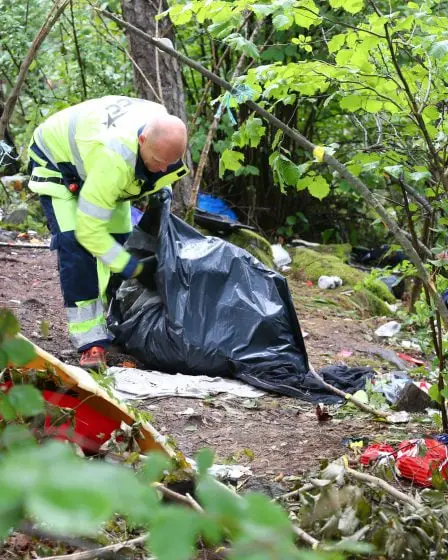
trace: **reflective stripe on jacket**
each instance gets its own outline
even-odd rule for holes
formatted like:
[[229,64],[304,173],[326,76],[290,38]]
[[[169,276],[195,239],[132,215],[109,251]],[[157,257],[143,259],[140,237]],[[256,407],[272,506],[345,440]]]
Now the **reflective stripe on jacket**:
[[[166,111],[163,106],[149,101],[119,96],[108,96],[98,99],[90,100],[58,112],[50,117],[36,129],[33,140],[38,149],[34,152],[30,148],[30,157],[42,164],[43,159],[47,159],[47,167],[59,170],[67,183],[71,180],[82,183],[77,205],[75,234],[79,242],[92,254],[110,267],[111,271],[131,276],[135,270],[136,261],[108,232],[108,223],[118,201],[135,198],[142,193],[143,181],[136,179],[135,172],[138,155],[138,133],[152,115]],[[153,185],[152,193],[185,175],[184,167],[180,173],[178,165],[174,173],[163,174]],[[42,195],[57,196],[57,185],[47,183],[39,184],[30,182],[30,189]],[[123,220],[128,220],[130,230],[130,214]],[[67,195],[61,191],[61,198]],[[44,191],[50,187],[51,192]]]

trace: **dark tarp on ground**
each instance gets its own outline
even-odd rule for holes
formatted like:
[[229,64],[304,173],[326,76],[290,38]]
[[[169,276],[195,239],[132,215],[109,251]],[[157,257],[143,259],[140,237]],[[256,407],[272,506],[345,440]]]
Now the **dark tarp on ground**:
[[[158,264],[154,285],[147,290],[136,280],[127,280],[122,283],[111,306],[109,325],[119,344],[149,368],[169,373],[197,374],[236,378],[263,389],[315,402],[336,402],[340,400],[336,395],[328,393],[308,371],[307,355],[300,327],[285,277],[267,268],[245,250],[216,237],[206,237],[169,212],[171,201],[169,197],[160,204],[160,230],[152,217],[144,217],[127,242],[127,248],[141,258],[156,253]],[[325,379],[346,392],[353,392],[364,387],[368,369],[337,366],[322,370]]]

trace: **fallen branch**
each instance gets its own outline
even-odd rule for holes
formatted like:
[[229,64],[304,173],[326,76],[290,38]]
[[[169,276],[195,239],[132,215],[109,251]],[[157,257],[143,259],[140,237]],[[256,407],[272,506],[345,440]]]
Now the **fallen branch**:
[[29,68],[35,57],[36,53],[58,19],[68,4],[70,0],[57,0],[53,5],[45,21],[33,41],[26,56],[21,65],[15,86],[13,88],[4,105],[3,113],[0,119],[0,141],[4,138],[5,132],[19,95],[22,86]]
[[[287,125],[251,100],[244,101],[248,108],[259,115],[275,127],[281,130],[304,150],[311,153],[318,162],[323,162],[338,172],[339,176],[347,181],[367,202],[377,213],[403,249],[409,259],[415,266],[419,277],[430,292],[432,300],[440,315],[446,327],[448,327],[448,310],[438,292],[433,280],[429,276],[424,264],[417,251],[396,222],[389,214],[371,190],[357,177],[352,174],[344,165],[321,146],[316,146],[301,134]],[[188,66],[195,69],[203,75],[227,91],[233,92],[234,88],[230,83],[224,80],[195,61],[159,40],[155,39],[136,27],[106,11],[96,9],[106,17],[113,20],[119,25],[131,31]]]
[[345,470],[352,478],[381,488],[390,495],[400,501],[409,505],[410,505],[416,509],[420,509],[422,507],[422,503],[394,487],[381,478],[346,467]]
[[168,488],[162,484],[157,482],[153,483],[153,487],[166,497],[169,499],[182,503],[190,507],[196,511],[202,513],[204,512],[203,508],[200,505],[190,494],[183,495],[172,490]]
[[[107,546],[86,551],[71,553],[73,554],[41,557],[38,560],[88,560],[105,557],[111,554],[114,554],[125,548],[144,544],[149,536],[149,532],[139,537],[123,542],[110,545]],[[146,560],[157,560],[154,558],[149,558]]]
[[50,245],[48,244],[39,244],[37,245],[29,243],[22,243],[18,244],[7,242],[0,242],[0,247],[7,247],[15,249],[18,248],[23,248],[44,249],[50,249]]
[[323,379],[315,370],[309,362],[309,370],[312,375],[329,391],[341,397],[347,401],[352,403],[356,406],[362,410],[371,414],[378,418],[387,420],[388,413],[374,408],[362,402],[355,398],[350,394],[343,391],[331,385],[325,381]]

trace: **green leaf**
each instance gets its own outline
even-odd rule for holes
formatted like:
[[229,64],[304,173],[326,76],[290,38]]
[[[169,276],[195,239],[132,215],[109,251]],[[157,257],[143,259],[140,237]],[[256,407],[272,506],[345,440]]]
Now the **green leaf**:
[[284,14],[279,14],[275,16],[274,16],[272,20],[273,25],[275,29],[280,30],[284,30],[290,28],[293,23],[293,19]]
[[430,49],[430,55],[434,57],[435,58],[441,58],[445,56],[448,52],[448,40],[445,40],[433,43]]
[[340,50],[343,46],[345,44],[346,36],[345,34],[339,34],[332,37],[328,44],[328,49],[330,54]]
[[200,519],[198,514],[194,511],[184,508],[176,506],[167,506],[160,511],[153,521],[151,528],[151,550],[159,560],[188,560],[193,557],[196,542],[200,529]]
[[423,181],[430,178],[431,177],[431,173],[428,171],[423,171],[421,172],[416,172],[410,173],[409,177],[414,181],[416,182]]
[[292,215],[288,215],[286,219],[286,223],[291,226],[296,225],[297,221],[297,220],[296,216]]
[[244,503],[229,489],[216,481],[209,475],[204,475],[199,480],[197,486],[197,492],[200,502],[210,515],[214,517],[220,523],[230,528],[236,526],[239,518],[243,514]]
[[41,392],[31,385],[16,385],[8,392],[8,399],[11,405],[19,415],[27,417],[44,413],[44,401]]
[[214,452],[210,449],[206,448],[199,451],[196,456],[196,460],[199,472],[199,476],[203,476],[207,474],[208,469],[213,465],[214,457]]
[[393,177],[398,179],[402,177],[403,173],[403,166],[401,165],[396,165],[392,166],[387,166],[383,168],[385,172]]
[[362,10],[364,6],[364,0],[329,0],[330,6],[334,9],[342,8],[346,11],[352,14],[355,14]]
[[244,160],[244,155],[243,153],[228,149],[225,149],[221,156],[220,161],[220,169],[219,176],[222,177],[225,170],[236,171],[241,167]]
[[[54,485],[44,483],[38,486],[35,491],[28,497],[27,508],[30,514],[47,523],[52,527],[52,532],[69,536],[80,535],[92,535],[98,530],[102,522],[111,516],[113,512],[113,505],[106,493],[95,488],[92,480],[92,486],[85,484],[80,487],[75,478],[62,486],[58,484]],[[79,473],[74,477],[82,475],[82,468]]]
[[[323,176],[316,176],[309,179],[307,186],[308,190],[311,195],[320,200],[324,198],[328,195],[330,191],[330,187],[328,183]],[[302,180],[306,181],[306,178]]]
[[7,355],[10,362],[15,365],[20,367],[25,365],[31,361],[36,355],[34,348],[31,343],[25,340],[17,338],[7,338],[2,345],[2,349]]
[[438,386],[435,384],[433,385],[432,385],[428,391],[428,394],[432,400],[440,404],[441,404],[441,398]]
[[6,308],[0,308],[0,340],[6,335],[10,336],[14,336],[19,332],[20,328],[19,323],[12,312]]
[[171,462],[167,456],[161,452],[156,451],[148,454],[147,459],[144,464],[143,471],[144,479],[151,483],[158,481],[161,479],[164,471],[170,468]]
[[27,427],[21,424],[11,424],[6,426],[6,427],[1,435],[1,442],[4,447],[8,448],[12,448],[18,446],[24,447],[23,445],[34,443],[34,439],[31,433]]
[[17,415],[15,410],[9,401],[8,396],[2,392],[0,392],[0,415],[5,421],[9,421],[15,419]]

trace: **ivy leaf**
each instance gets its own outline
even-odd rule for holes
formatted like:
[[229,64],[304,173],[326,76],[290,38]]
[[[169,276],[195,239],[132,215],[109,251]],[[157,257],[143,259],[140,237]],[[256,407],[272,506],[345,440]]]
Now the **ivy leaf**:
[[328,195],[330,191],[330,186],[323,176],[318,175],[310,178],[310,180],[307,185],[308,190],[311,195],[320,200],[324,198]]
[[44,413],[44,401],[41,392],[31,385],[15,385],[8,393],[8,401],[18,414],[25,417],[38,415]]

